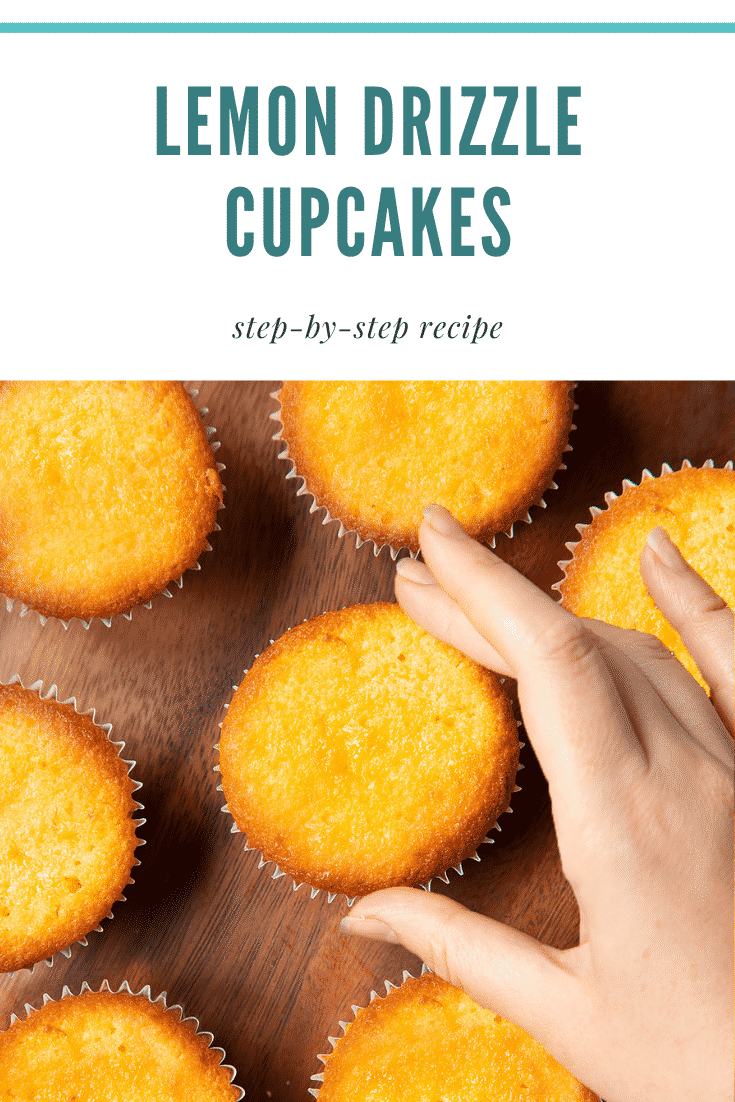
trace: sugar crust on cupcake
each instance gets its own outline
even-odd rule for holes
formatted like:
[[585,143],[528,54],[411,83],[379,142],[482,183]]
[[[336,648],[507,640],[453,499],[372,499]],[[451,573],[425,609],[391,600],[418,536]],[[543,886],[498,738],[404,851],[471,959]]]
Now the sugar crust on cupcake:
[[568,1073],[530,1034],[491,1011],[480,1007],[460,990],[430,972],[420,977],[407,979],[403,985],[358,1012],[326,1061],[322,1085],[317,1094],[319,1102],[431,1102],[484,1102],[502,1098],[506,1102],[599,1102],[599,1098]]
[[731,607],[735,607],[735,471],[715,468],[687,468],[643,480],[639,486],[629,486],[581,532],[581,538],[566,569],[566,577],[559,585],[564,605],[578,615],[656,635],[701,683],[705,683],[679,635],[657,609],[640,576],[640,556],[652,528],[662,526],[690,564]]
[[173,382],[0,382],[0,593],[20,600],[43,615],[64,618],[110,617],[148,600],[196,563],[215,524],[223,490],[201,418],[181,383]]
[[422,507],[429,501],[448,507],[471,536],[482,539],[507,530],[537,504],[561,465],[571,426],[573,403],[569,382],[413,382],[285,382],[280,392],[282,433],[290,458],[318,504],[362,538],[417,551]]
[[84,1102],[180,1102],[189,1098],[198,1102],[235,1102],[241,1091],[230,1082],[230,1069],[220,1064],[221,1052],[208,1047],[205,1039],[179,1020],[176,1014],[142,996],[104,991],[63,997],[59,1002],[50,1002],[0,1033],[0,1095],[26,1102],[43,1097],[51,1102],[67,1102],[72,1098]]
[[138,806],[132,798],[133,783],[115,748],[88,715],[78,715],[71,705],[57,702],[15,685],[0,685],[0,876],[0,973],[32,965],[85,936],[107,915],[129,881],[137,840],[132,812]]
[[297,881],[352,897],[392,885],[421,884],[471,855],[509,803],[518,764],[519,740],[511,704],[495,676],[417,626],[396,604],[378,603],[329,612],[291,629],[258,658],[236,692],[222,727],[219,763],[227,805],[249,845]]

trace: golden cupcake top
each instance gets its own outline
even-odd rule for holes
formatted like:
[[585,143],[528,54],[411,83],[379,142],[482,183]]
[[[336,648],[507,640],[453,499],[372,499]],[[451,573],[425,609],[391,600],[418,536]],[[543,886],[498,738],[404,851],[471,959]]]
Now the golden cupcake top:
[[0,940],[0,971],[11,971],[32,965],[85,936],[108,914],[129,881],[137,840],[132,812],[138,806],[132,797],[133,784],[114,746],[88,715],[78,715],[70,704],[62,704],[15,685],[0,685]]
[[0,593],[16,598],[45,615],[66,618],[109,617],[146,601],[196,563],[214,526],[223,489],[199,414],[179,382],[3,382],[0,391]]
[[584,529],[560,587],[564,606],[580,616],[598,619],[625,628],[631,628],[657,636],[701,683],[705,683],[680,637],[656,607],[640,576],[640,556],[652,528],[662,526],[686,559],[731,608],[735,606],[735,471],[715,468],[686,468],[643,480],[639,486],[627,485],[621,496],[611,501],[608,509],[595,515],[590,525]]
[[230,1082],[231,1069],[221,1065],[222,1051],[208,1048],[206,1038],[198,1035],[173,1012],[143,996],[103,990],[98,993],[87,992],[48,1003],[0,1033],[0,1098],[11,1098],[23,1102],[101,1102],[236,1102],[242,1092]]
[[385,886],[423,883],[470,856],[509,803],[518,763],[519,741],[511,706],[496,677],[417,626],[397,605],[382,603],[329,612],[291,629],[257,659],[235,694],[222,727],[219,766],[228,807],[247,842],[299,882],[354,897]]
[[487,538],[521,520],[552,483],[568,441],[573,406],[570,382],[415,381],[411,382],[286,382],[279,395],[284,438],[291,459],[316,501],[360,537],[418,551],[417,533],[425,503],[436,502],[448,508],[473,538]]
[[573,1077],[528,1033],[490,1010],[481,1008],[460,990],[429,972],[419,978],[410,978],[401,986],[358,1012],[326,1061],[322,1085],[316,1096],[321,1102],[501,1102],[600,1102],[596,1096]]

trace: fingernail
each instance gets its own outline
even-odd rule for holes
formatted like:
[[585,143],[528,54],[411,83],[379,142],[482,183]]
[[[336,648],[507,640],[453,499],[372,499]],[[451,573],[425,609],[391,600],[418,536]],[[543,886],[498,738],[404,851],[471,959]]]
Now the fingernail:
[[458,539],[468,539],[465,531],[448,510],[438,504],[428,504],[423,509],[423,516],[435,531],[442,535]]
[[344,934],[355,934],[393,944],[398,944],[399,940],[391,928],[380,920],[368,918],[359,918],[347,916],[340,921],[340,932]]
[[687,569],[686,561],[668,535],[662,527],[656,526],[649,534],[647,543],[656,556],[666,567],[680,572]]
[[401,578],[420,585],[427,585],[436,584],[436,580],[432,573],[426,565],[413,559],[406,557],[398,561],[396,565],[396,572]]

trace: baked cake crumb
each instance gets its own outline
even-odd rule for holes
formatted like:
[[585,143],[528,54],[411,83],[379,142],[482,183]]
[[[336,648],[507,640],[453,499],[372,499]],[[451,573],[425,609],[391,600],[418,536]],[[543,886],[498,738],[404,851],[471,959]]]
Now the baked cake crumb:
[[249,844],[299,882],[352,896],[393,885],[423,883],[471,855],[509,803],[518,764],[519,740],[511,705],[495,676],[454,649],[430,636],[394,604],[378,603],[329,612],[291,629],[259,657],[236,692],[221,729],[220,766],[227,805]]

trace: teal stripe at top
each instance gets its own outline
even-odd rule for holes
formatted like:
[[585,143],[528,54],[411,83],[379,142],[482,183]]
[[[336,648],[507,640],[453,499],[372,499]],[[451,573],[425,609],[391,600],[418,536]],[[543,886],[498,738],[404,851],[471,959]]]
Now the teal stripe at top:
[[36,22],[0,22],[0,33],[131,33],[140,34],[151,33],[244,34],[267,33],[346,33],[350,34],[371,33],[391,34],[412,33],[462,33],[485,34],[520,33],[625,33],[735,33],[735,23],[714,22],[674,23],[610,23],[600,22],[538,23],[486,22],[446,23],[391,23],[279,22],[137,23],[111,22],[46,23]]

